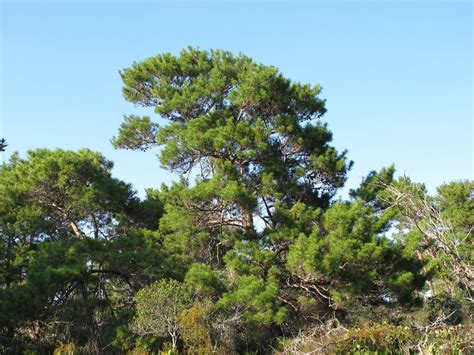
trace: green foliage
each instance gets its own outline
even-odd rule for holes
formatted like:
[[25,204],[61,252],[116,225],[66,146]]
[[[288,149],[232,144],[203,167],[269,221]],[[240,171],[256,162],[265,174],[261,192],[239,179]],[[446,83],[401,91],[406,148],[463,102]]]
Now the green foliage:
[[[182,51],[178,58],[169,53],[161,54],[131,66],[121,72],[122,79],[125,85],[124,92],[126,99],[137,104],[156,107],[156,112],[165,118],[175,121],[185,120],[193,116],[201,116],[211,111],[213,107],[229,104],[240,106],[246,104],[255,114],[266,113],[276,110],[291,114],[299,111],[307,120],[315,113],[324,114],[323,101],[314,99],[321,89],[299,84],[292,85],[278,73],[277,68],[254,64],[250,58],[240,55],[235,57],[228,51],[213,50],[209,52],[191,48]],[[239,85],[238,90],[231,90],[237,84]]]
[[210,298],[221,295],[225,288],[223,283],[219,276],[209,265],[201,264],[193,264],[189,269],[186,274],[185,279],[185,283],[194,290],[194,292],[203,297],[208,297]]
[[228,293],[220,300],[218,305],[224,309],[239,306],[244,308],[243,316],[245,320],[262,325],[267,325],[273,322],[280,324],[286,319],[288,312],[285,307],[279,307],[277,302],[278,288],[275,278],[271,277],[265,281],[253,276],[242,276],[237,281],[236,287]]
[[182,312],[191,306],[193,301],[191,292],[187,285],[178,281],[170,279],[164,279],[143,288],[135,294],[136,310],[136,316],[133,323],[132,330],[141,336],[171,337],[173,344],[173,349],[175,349],[177,339],[179,335],[179,318]]
[[[1,246],[0,265],[1,335],[13,353],[25,349],[39,349],[38,351],[53,351],[60,341],[65,344],[73,343],[79,350],[95,354],[104,343],[110,342],[117,324],[130,318],[130,302],[127,295],[155,277],[166,275],[165,263],[158,247],[160,242],[152,233],[141,230],[141,226],[157,227],[157,222],[150,223],[151,216],[157,221],[162,211],[158,199],[139,202],[130,186],[111,176],[112,163],[97,153],[86,150],[74,152],[60,150],[52,151],[43,149],[30,152],[26,160],[14,155],[10,162],[1,166],[0,183],[0,226]],[[149,217],[139,212],[145,205],[151,206]]]
[[[334,199],[353,163],[331,145],[332,133],[322,120],[326,109],[319,85],[302,84],[285,78],[275,67],[260,64],[243,55],[224,51],[187,48],[178,55],[166,53],[135,63],[121,71],[124,98],[135,104],[153,108],[162,120],[159,125],[147,116],[126,115],[112,144],[117,148],[144,150],[157,147],[163,168],[179,174],[178,182],[146,190],[145,200],[138,200],[130,185],[112,177],[112,162],[90,150],[71,151],[38,149],[21,158],[16,154],[0,170],[0,352],[11,353],[227,353],[267,353],[276,346],[291,352],[402,352],[422,348],[427,352],[442,349],[466,350],[470,329],[458,325],[468,322],[472,309],[472,275],[473,181],[460,181],[439,186],[438,196],[429,196],[424,186],[405,179],[396,180],[394,166],[370,172],[347,201]],[[304,341],[298,337],[306,331],[314,332]]]
[[429,283],[430,291],[433,295],[446,293],[467,303],[472,305],[474,279],[472,265],[474,250],[470,220],[473,204],[472,189],[473,185],[470,181],[454,182],[440,186],[438,190],[439,196],[429,196],[422,184],[415,184],[405,177],[392,186],[388,186],[384,197],[397,213],[396,217],[400,231],[398,237],[400,239],[407,239],[417,254],[418,258],[426,263],[424,272],[434,279]]
[[464,180],[466,181],[453,182],[439,186],[437,190],[438,194],[435,199],[437,204],[442,212],[442,216],[446,218],[451,222],[453,227],[466,233],[471,232],[474,228],[474,181]]
[[149,117],[140,117],[133,115],[125,116],[124,121],[120,128],[118,137],[113,137],[112,143],[115,148],[134,149],[138,149],[145,151],[156,144],[156,132],[158,128],[157,124],[152,123]]
[[366,202],[379,209],[383,207],[383,203],[380,201],[379,194],[381,192],[385,189],[383,184],[391,184],[394,180],[395,168],[393,164],[387,168],[383,168],[380,172],[373,171],[369,173],[367,177],[364,178],[359,188],[350,191],[350,196],[353,198],[358,198]]

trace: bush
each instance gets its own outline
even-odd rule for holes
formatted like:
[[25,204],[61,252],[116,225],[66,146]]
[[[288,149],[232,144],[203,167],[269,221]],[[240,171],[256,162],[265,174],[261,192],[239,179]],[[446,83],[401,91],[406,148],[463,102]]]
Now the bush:
[[206,323],[206,307],[201,303],[195,303],[192,307],[182,312],[179,319],[179,327],[185,347],[188,353],[203,355],[212,353],[212,346],[209,333],[209,329]]

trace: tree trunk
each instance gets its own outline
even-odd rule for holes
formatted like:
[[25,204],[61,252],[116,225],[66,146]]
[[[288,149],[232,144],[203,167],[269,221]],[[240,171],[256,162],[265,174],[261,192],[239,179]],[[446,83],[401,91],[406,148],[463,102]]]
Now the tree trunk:
[[176,350],[177,338],[177,334],[173,332],[169,335],[171,335],[172,343],[172,349],[174,353]]

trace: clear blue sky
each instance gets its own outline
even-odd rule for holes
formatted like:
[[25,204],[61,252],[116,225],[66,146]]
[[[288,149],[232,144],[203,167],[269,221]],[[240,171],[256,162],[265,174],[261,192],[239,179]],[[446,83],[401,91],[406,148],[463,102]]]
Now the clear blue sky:
[[27,150],[40,147],[74,149],[85,147],[99,151],[115,162],[114,175],[132,184],[141,193],[145,187],[155,187],[174,178],[160,168],[154,152],[146,153],[113,150],[109,141],[116,132],[124,114],[145,112],[122,99],[118,70],[145,58],[164,51],[175,53],[187,45],[199,46],[203,49],[218,48],[241,52],[260,62],[277,66],[287,77],[299,81],[322,85],[329,112],[324,117],[334,134],[334,145],[340,150],[347,149],[355,165],[349,176],[348,186],[353,187],[370,171],[395,162],[398,173],[426,183],[430,191],[443,182],[459,179],[473,178],[472,63],[473,10],[471,2],[441,1],[206,1],[43,1],[1,0],[1,68],[0,135],[8,138],[10,152],[15,150],[24,155]]

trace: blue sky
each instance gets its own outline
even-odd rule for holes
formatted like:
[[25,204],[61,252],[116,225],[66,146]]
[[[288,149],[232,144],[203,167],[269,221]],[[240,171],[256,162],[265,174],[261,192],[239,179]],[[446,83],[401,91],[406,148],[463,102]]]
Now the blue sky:
[[99,151],[115,162],[114,175],[133,184],[140,194],[145,187],[156,187],[175,178],[159,167],[155,151],[145,153],[113,150],[109,140],[115,134],[124,114],[151,112],[133,106],[122,98],[118,70],[152,55],[167,51],[174,53],[189,45],[204,49],[217,48],[243,53],[262,63],[277,66],[288,77],[297,81],[321,84],[328,111],[324,118],[334,133],[334,145],[340,150],[347,149],[349,158],[356,161],[346,186],[355,187],[368,172],[395,163],[398,173],[426,183],[430,191],[443,182],[473,177],[472,42],[472,5],[470,1],[216,1],[43,1],[1,0],[1,19],[0,136],[5,136],[10,144],[9,151],[18,151],[23,155],[30,149],[39,147],[73,149],[84,147]]

